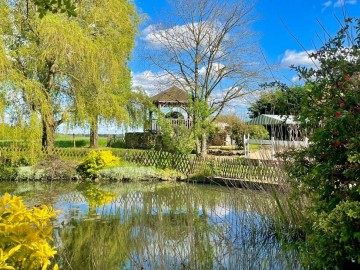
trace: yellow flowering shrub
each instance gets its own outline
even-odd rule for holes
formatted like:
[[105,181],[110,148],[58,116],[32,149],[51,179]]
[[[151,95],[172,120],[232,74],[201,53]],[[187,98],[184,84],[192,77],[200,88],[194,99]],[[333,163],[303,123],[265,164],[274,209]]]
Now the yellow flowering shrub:
[[[52,235],[53,228],[50,220],[55,217],[56,213],[53,208],[45,205],[28,209],[19,196],[15,196],[5,193],[0,200],[0,269],[47,269],[51,263],[50,259],[53,258],[56,252],[47,241],[53,240]],[[59,268],[56,264],[54,269]]]
[[120,165],[120,158],[114,156],[110,150],[100,151],[93,150],[88,153],[88,154],[82,163],[80,163],[77,169],[80,173],[90,176],[95,174],[100,170],[104,168],[114,167]]

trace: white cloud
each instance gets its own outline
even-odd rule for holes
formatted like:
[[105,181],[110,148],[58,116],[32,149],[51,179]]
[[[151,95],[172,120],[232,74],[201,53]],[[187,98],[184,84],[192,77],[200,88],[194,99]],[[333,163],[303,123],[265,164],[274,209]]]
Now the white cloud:
[[132,73],[132,84],[135,88],[136,87],[138,86],[143,88],[148,94],[151,94],[157,92],[161,89],[161,85],[166,84],[169,78],[166,74],[159,72],[160,73],[155,73],[149,70],[146,71],[138,73]]
[[332,1],[328,1],[326,3],[325,1],[322,5],[325,7],[328,7],[332,5]]
[[334,7],[339,7],[344,6],[344,0],[338,0],[338,1],[334,3]]
[[334,1],[328,0],[330,1],[323,2],[322,5],[323,7],[321,11],[324,12],[327,8],[332,7],[337,8],[342,7],[346,5],[355,5],[357,4],[357,0],[339,0],[332,2]]
[[341,7],[347,4],[352,5],[353,5],[357,4],[357,0],[338,0],[334,3],[334,7]]
[[305,52],[306,51],[298,52],[294,50],[286,50],[284,55],[281,61],[281,66],[286,67],[288,67],[292,65],[297,66],[301,66],[316,67],[317,64],[318,66],[318,61],[314,60],[309,57],[309,54],[316,52],[312,50]]
[[[216,74],[216,73],[220,71],[224,68],[225,68],[225,65],[224,65],[220,63],[213,63],[212,65],[211,72]],[[207,70],[207,68],[208,67],[205,66],[201,67],[199,71],[200,75],[205,75]]]
[[299,82],[299,77],[296,75],[292,77],[291,81],[294,83]]
[[174,85],[174,80],[170,75],[165,72],[154,72],[150,70],[146,70],[146,71],[138,73],[133,73],[132,71],[132,86],[135,87],[141,87],[144,89],[148,96],[152,96]]
[[333,2],[331,1],[327,1],[322,4],[323,8],[322,8],[321,12],[324,12],[328,7],[332,6]]

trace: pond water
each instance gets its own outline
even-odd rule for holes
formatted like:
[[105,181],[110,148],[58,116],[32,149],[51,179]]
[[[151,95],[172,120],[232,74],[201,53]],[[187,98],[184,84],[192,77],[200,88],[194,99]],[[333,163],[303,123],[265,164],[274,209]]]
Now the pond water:
[[60,269],[221,269],[300,269],[297,254],[284,249],[275,234],[272,217],[275,213],[275,203],[272,197],[264,192],[214,186],[186,184],[144,182],[140,183],[110,183],[102,184],[65,182],[40,183],[26,182],[0,182],[0,194],[7,192],[14,195],[21,195],[28,205],[47,204],[60,211],[54,223],[55,244],[59,255],[57,259]]

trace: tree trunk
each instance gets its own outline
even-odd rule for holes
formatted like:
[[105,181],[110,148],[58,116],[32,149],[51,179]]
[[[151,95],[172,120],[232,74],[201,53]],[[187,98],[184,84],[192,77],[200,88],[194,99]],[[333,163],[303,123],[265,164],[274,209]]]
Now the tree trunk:
[[50,152],[52,148],[54,148],[55,135],[55,131],[57,127],[52,115],[50,114],[43,116],[42,123],[42,147],[45,152],[48,153]]
[[201,155],[202,157],[206,157],[207,155],[207,134],[205,133],[202,134],[201,143]]
[[96,117],[91,121],[90,126],[90,148],[98,148],[98,118]]
[[197,136],[196,139],[196,155],[199,156],[201,155],[201,143],[199,138]]

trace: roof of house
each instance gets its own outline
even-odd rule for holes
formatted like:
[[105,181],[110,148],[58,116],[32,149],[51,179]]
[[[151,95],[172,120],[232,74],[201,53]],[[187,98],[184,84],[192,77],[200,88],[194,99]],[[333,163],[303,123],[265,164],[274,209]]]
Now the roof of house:
[[293,125],[298,124],[300,123],[294,120],[295,116],[291,115],[276,115],[262,114],[255,118],[254,118],[247,122],[247,124],[252,125]]
[[189,102],[189,96],[187,92],[181,89],[176,86],[172,86],[172,87],[166,90],[161,92],[156,95],[151,97],[150,99],[155,103],[169,104],[170,103],[180,103],[184,104]]

